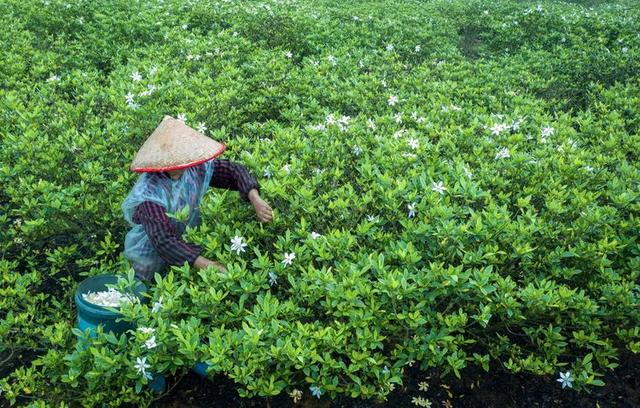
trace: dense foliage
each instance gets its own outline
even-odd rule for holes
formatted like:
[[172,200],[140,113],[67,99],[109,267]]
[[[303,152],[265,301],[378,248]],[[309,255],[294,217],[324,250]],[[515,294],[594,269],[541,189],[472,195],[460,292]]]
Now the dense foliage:
[[[640,114],[640,11],[634,1],[575,3],[453,0],[419,1],[127,1],[6,0],[0,3],[0,104],[0,401],[16,404],[144,405],[152,401],[138,366],[142,357],[152,371],[180,374],[202,360],[235,381],[242,396],[269,396],[301,390],[327,399],[340,395],[383,398],[402,380],[406,366],[438,367],[444,375],[464,376],[466,366],[549,375],[570,374],[573,389],[601,385],[604,372],[615,368],[620,351],[640,352],[640,170],[638,166]],[[129,270],[121,254],[126,227],[119,206],[138,175],[127,172],[133,154],[165,114],[185,116],[187,124],[229,144],[225,157],[244,163],[260,180],[261,194],[276,210],[274,223],[262,226],[236,193],[212,189],[202,202],[203,224],[186,234],[186,239],[204,246],[206,255],[227,265],[229,274],[178,267],[153,283],[148,302],[124,310],[144,331],[90,338],[76,330],[73,291],[86,275]],[[248,243],[243,252],[231,249],[234,236]]]

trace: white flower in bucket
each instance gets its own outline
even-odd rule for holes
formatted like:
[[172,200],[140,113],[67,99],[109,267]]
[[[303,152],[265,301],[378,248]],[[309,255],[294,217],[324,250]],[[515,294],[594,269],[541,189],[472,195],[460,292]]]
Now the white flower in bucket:
[[106,307],[119,307],[125,304],[130,303],[134,301],[134,296],[122,293],[113,288],[109,288],[108,290],[94,292],[90,291],[82,294],[83,299],[90,303],[101,306]]

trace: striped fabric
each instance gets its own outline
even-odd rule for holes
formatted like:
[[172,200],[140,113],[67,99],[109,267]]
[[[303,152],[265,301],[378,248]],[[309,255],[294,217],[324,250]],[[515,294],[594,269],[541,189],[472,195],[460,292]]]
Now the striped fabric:
[[[137,206],[133,218],[134,222],[143,225],[145,231],[161,258],[169,265],[183,265],[185,261],[192,265],[202,251],[201,246],[184,242],[171,223],[164,207],[150,201],[145,201]],[[243,165],[224,159],[214,159],[214,172],[210,183],[211,187],[223,188],[238,191],[243,200],[249,201],[248,196],[249,191],[254,188],[259,191],[259,186],[256,180]],[[167,172],[162,176],[169,177]],[[148,275],[147,279],[152,277]]]

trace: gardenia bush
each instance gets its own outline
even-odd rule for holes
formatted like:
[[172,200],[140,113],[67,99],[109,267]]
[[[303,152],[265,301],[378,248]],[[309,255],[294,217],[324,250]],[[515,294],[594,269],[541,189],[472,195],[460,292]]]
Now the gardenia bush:
[[[640,12],[632,0],[594,6],[552,1],[532,5],[512,0],[487,2],[461,0],[349,2],[295,0],[235,1],[107,1],[11,0],[1,3],[0,132],[0,362],[0,398],[9,404],[106,406],[147,405],[153,400],[146,386],[155,372],[181,376],[201,360],[236,383],[241,397],[309,394],[322,399],[342,396],[383,399],[405,380],[407,367],[435,368],[443,375],[464,376],[468,366],[552,376],[561,388],[583,391],[603,384],[603,375],[616,367],[621,352],[640,352],[639,137]],[[206,257],[225,263],[229,273],[175,266],[166,276],[155,275],[146,302],[123,305],[120,310],[138,328],[118,336],[99,330],[95,339],[75,328],[73,294],[80,279],[100,273],[122,273],[121,288],[133,284],[133,275],[121,254],[126,226],[119,206],[138,176],[127,171],[133,154],[166,113],[228,145],[225,157],[243,163],[259,178],[261,194],[275,209],[274,223],[262,225],[236,192],[211,189],[202,201],[202,225],[185,233],[185,240],[202,245]]]

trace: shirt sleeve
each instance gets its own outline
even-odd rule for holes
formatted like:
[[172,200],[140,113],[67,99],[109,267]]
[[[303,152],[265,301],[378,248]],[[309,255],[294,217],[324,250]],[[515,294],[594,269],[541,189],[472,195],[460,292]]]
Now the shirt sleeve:
[[246,201],[249,201],[248,194],[250,190],[254,188],[259,191],[259,185],[255,177],[253,177],[245,167],[239,164],[226,159],[214,159],[214,172],[210,182],[210,187],[224,188],[239,191],[241,198]]
[[143,225],[144,229],[161,258],[170,265],[183,265],[185,261],[192,265],[195,260],[202,252],[202,248],[198,245],[185,243],[178,235],[168,216],[164,207],[150,201],[145,201],[137,206],[133,216],[133,222]]

